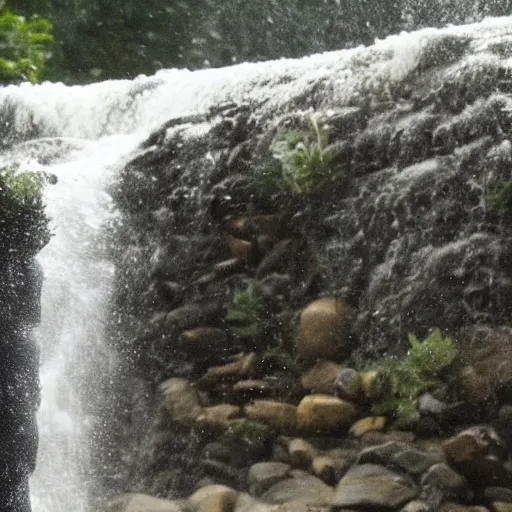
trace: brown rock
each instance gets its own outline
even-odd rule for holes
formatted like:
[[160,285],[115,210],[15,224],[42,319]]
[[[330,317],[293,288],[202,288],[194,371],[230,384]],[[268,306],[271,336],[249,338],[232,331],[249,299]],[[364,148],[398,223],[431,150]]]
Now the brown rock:
[[335,359],[349,355],[343,353],[344,343],[349,331],[355,313],[342,299],[328,298],[323,298],[310,303],[302,312],[300,316],[299,329],[296,345],[297,354],[302,358],[310,360],[321,359]]
[[334,393],[334,384],[338,375],[342,369],[342,365],[337,364],[330,361],[322,360],[318,360],[312,368],[302,375],[301,382],[302,386],[307,390],[313,393],[332,394]]
[[507,451],[502,441],[493,429],[487,426],[479,426],[467,429],[444,442],[442,446],[448,462],[471,481],[480,485],[498,485],[506,479],[506,471],[504,464],[507,458]]
[[311,466],[311,470],[313,474],[322,480],[329,485],[334,485],[336,482],[336,472],[337,466],[335,460],[328,456],[318,456],[313,459]]
[[249,265],[253,265],[257,259],[256,248],[253,243],[248,241],[244,240],[228,235],[227,237],[227,241],[232,257],[237,259],[244,263]]
[[240,418],[242,412],[239,406],[228,404],[221,404],[215,406],[203,408],[201,414],[196,418],[195,422],[222,429],[227,429],[232,423],[232,419]]
[[253,398],[256,397],[260,397],[272,395],[275,391],[276,387],[275,383],[271,381],[261,380],[245,380],[237,382],[233,387],[232,390],[235,395],[240,396]]
[[508,326],[491,327],[487,326],[472,326],[461,329],[457,339],[459,346],[459,356],[466,364],[459,373],[459,383],[462,389],[473,402],[480,403],[496,397],[508,402],[512,397],[512,353],[509,349],[512,345],[512,328]]
[[350,403],[334,397],[326,395],[317,394],[304,397],[297,408],[297,418],[298,428],[310,431],[334,431],[348,426],[354,422],[357,417],[358,412],[354,405]]
[[512,503],[506,502],[492,502],[491,504],[491,508],[492,512],[512,512]]
[[186,379],[174,378],[164,381],[159,388],[163,396],[163,405],[172,420],[177,423],[183,425],[189,425],[193,424],[202,412],[202,408],[199,404],[199,398],[196,391]]
[[232,380],[244,378],[251,376],[254,372],[257,362],[257,357],[255,353],[251,353],[247,355],[243,354],[234,361],[223,365],[210,367],[205,375],[199,379],[198,384],[199,387],[206,388],[217,382],[225,380]]
[[237,491],[225,486],[219,485],[210,485],[200,489],[190,496],[188,500],[193,506],[197,507],[197,512],[233,512],[235,507],[238,495]]
[[259,421],[284,431],[293,431],[296,429],[297,421],[297,407],[293,405],[286,403],[268,400],[255,400],[253,404],[245,406],[245,413],[248,419],[256,421]]
[[299,469],[309,470],[313,460],[317,453],[316,449],[309,443],[303,439],[299,438],[291,440],[288,444],[288,453],[292,467]]
[[104,511],[107,512],[138,512],[142,511],[161,512],[184,512],[191,506],[186,500],[169,500],[138,493],[127,493],[117,497],[108,503]]
[[349,433],[355,437],[360,437],[367,433],[371,431],[382,431],[387,423],[387,417],[367,417],[357,421],[357,422],[353,424],[349,431]]
[[259,279],[270,273],[276,272],[280,273],[284,273],[287,271],[290,264],[290,257],[292,254],[293,239],[285,239],[287,240],[282,240],[275,244],[275,245],[270,252],[268,252],[258,266],[256,273],[256,277]]

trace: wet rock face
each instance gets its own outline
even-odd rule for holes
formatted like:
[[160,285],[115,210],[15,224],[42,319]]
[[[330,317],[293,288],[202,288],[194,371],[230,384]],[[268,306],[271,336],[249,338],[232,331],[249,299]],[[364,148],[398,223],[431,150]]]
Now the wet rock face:
[[[209,368],[232,364],[241,353],[260,353],[279,344],[303,359],[329,358],[335,366],[351,354],[376,356],[382,353],[405,352],[408,331],[422,339],[433,326],[456,334],[464,325],[508,323],[512,312],[512,232],[509,213],[496,211],[492,197],[512,176],[512,110],[509,95],[510,64],[493,53],[486,42],[454,34],[429,41],[415,65],[403,72],[392,68],[401,58],[392,51],[359,56],[362,65],[353,64],[356,78],[342,94],[345,70],[269,107],[258,103],[219,105],[200,116],[171,121],[151,136],[134,159],[122,171],[113,192],[122,220],[115,230],[114,256],[118,271],[111,323],[112,340],[126,361],[127,372],[137,372],[156,385],[169,378],[199,379]],[[250,176],[268,158],[277,125],[303,129],[305,109],[313,109],[321,125],[330,126],[328,143],[336,163],[344,168],[345,177],[309,194],[262,190]],[[251,384],[234,382],[237,373],[229,366],[212,379],[223,400],[206,406],[218,406],[238,388],[239,395],[258,399],[245,407],[243,414],[293,431],[302,390],[290,392],[283,399],[260,374]],[[254,278],[261,282],[268,306],[260,315],[273,326],[250,338],[227,328],[226,307],[235,294]],[[323,337],[300,331],[300,314],[318,299],[345,303],[354,314],[349,323],[331,314]],[[151,463],[137,469],[142,488],[160,468]],[[379,65],[371,79],[362,70],[378,61]],[[200,333],[211,335],[199,351]],[[286,310],[288,321],[273,313]],[[148,436],[147,453],[156,448]],[[436,47],[446,58],[436,61]],[[481,367],[469,361],[478,376]]]

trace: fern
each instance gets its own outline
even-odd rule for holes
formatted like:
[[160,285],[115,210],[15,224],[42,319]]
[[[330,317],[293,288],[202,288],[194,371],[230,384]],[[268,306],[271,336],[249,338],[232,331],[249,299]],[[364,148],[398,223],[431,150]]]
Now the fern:
[[265,307],[263,289],[261,285],[258,281],[250,281],[245,290],[237,292],[234,296],[227,312],[226,321],[229,325],[233,333],[242,336],[253,336],[257,334],[261,319],[265,311]]

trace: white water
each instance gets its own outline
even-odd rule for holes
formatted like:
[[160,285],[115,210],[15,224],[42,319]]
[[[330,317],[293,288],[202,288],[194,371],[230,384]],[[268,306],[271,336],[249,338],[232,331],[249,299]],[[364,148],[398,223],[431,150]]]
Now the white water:
[[[479,25],[421,32],[392,37],[371,48],[328,53],[299,60],[285,60],[260,64],[244,64],[230,68],[192,73],[185,71],[163,71],[152,77],[141,77],[133,81],[112,81],[84,87],[66,87],[61,84],[25,85],[0,89],[0,105],[14,106],[15,114],[9,127],[24,135],[35,126],[43,140],[20,144],[15,151],[3,155],[2,161],[20,161],[24,167],[41,168],[58,176],[59,184],[47,187],[45,198],[55,236],[39,257],[45,273],[43,292],[43,319],[37,335],[42,348],[42,370],[43,400],[39,416],[40,435],[40,452],[37,471],[32,480],[34,512],[88,512],[87,496],[95,490],[91,481],[88,441],[90,419],[86,400],[81,400],[80,387],[95,370],[90,367],[87,355],[94,351],[115,364],[115,359],[104,345],[103,338],[107,301],[114,271],[102,253],[100,241],[103,224],[112,213],[106,186],[123,160],[151,130],[172,117],[205,112],[211,106],[230,101],[267,102],[263,108],[284,106],[316,84],[322,84],[325,91],[330,91],[329,104],[344,105],[360,93],[400,80],[414,69],[425,47],[448,34],[472,37],[471,49],[480,61],[491,62],[497,58],[487,52],[488,44],[512,36],[512,18],[485,21]],[[59,145],[62,155],[49,163],[45,160]],[[86,387],[94,392],[93,381]]]

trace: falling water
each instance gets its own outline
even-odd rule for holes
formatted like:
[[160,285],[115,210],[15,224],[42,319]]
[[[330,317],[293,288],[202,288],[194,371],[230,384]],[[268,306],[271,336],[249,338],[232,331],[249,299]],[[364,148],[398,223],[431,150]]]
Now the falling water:
[[[227,102],[250,102],[276,107],[285,106],[299,96],[315,92],[317,101],[323,101],[315,86],[321,83],[324,98],[328,95],[329,104],[344,104],[364,81],[368,90],[402,78],[414,70],[423,47],[448,31],[428,30],[390,38],[370,48],[327,53],[299,60],[285,60],[260,64],[244,64],[231,68],[194,72],[171,70],[159,72],[153,77],[140,77],[132,81],[111,81],[84,87],[67,87],[61,84],[25,85],[0,89],[0,117],[4,140],[12,149],[3,153],[0,164],[16,161],[24,168],[44,170],[57,176],[58,184],[46,186],[45,199],[54,237],[38,257],[45,274],[42,299],[43,317],[36,334],[41,347],[42,404],[39,412],[40,448],[37,470],[31,481],[34,512],[87,512],[88,496],[94,494],[88,447],[93,421],[87,394],[94,394],[95,361],[102,359],[104,372],[115,363],[115,355],[110,353],[103,340],[108,298],[114,270],[102,246],[102,231],[113,211],[107,187],[122,162],[154,128],[173,117],[207,112],[210,107]],[[488,20],[474,27],[456,27],[449,31],[474,35],[474,53],[496,39],[512,36],[512,19]]]

